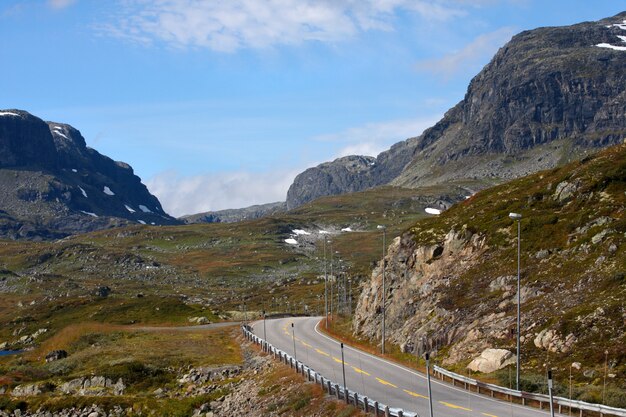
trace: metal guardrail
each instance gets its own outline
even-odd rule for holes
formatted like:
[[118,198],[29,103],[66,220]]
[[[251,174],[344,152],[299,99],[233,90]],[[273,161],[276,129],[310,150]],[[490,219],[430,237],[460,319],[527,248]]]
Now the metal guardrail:
[[[439,375],[444,381],[446,376],[451,379],[453,383],[457,381],[466,385],[475,387],[478,394],[482,388],[483,391],[490,391],[492,396],[496,393],[502,394],[511,397],[519,398],[523,405],[528,401],[534,401],[539,402],[541,409],[544,403],[549,405],[550,399],[548,395],[519,391],[503,387],[493,384],[486,383],[454,373],[436,365],[432,368],[435,375]],[[626,409],[612,407],[559,397],[553,397],[553,404],[557,405],[560,414],[563,406],[570,410],[578,410],[581,417],[585,411],[599,413],[600,416],[613,416],[626,417]]]
[[394,417],[420,417],[417,413],[405,411],[399,408],[393,408],[353,391],[346,389],[345,391],[343,386],[323,376],[285,352],[275,347],[253,333],[251,327],[247,325],[243,325],[242,330],[244,337],[248,340],[262,346],[263,351],[273,355],[277,359],[295,369],[296,372],[301,374],[306,377],[308,381],[320,384],[324,391],[328,392],[329,395],[336,396],[338,400],[343,400],[366,412],[374,413],[375,416]]

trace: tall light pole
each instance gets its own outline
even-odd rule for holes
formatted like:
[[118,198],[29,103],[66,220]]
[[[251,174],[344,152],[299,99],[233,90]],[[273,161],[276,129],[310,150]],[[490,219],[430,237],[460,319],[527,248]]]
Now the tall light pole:
[[384,356],[385,353],[385,318],[386,302],[385,297],[386,293],[385,288],[385,263],[386,241],[386,226],[382,225],[378,225],[376,229],[380,229],[383,231],[382,266],[382,328],[382,332],[381,351]]
[[520,236],[521,232],[520,221],[523,215],[516,213],[510,213],[509,216],[511,219],[517,222],[518,235],[517,238],[517,336],[517,344],[516,367],[516,390],[520,391],[520,358],[521,354],[520,341],[520,330],[521,316],[520,312],[521,304],[520,277],[520,261],[521,245]]
[[326,251],[326,241],[327,239],[325,234],[324,236],[324,242],[323,246],[324,254],[324,278],[325,288],[324,286],[325,292],[325,309],[324,313],[325,317],[325,327],[327,330],[328,326],[328,279],[327,272]]

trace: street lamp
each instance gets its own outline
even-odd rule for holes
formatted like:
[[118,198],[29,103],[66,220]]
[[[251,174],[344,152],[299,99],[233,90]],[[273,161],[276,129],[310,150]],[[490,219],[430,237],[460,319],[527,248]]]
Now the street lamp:
[[381,351],[384,356],[385,352],[385,310],[386,305],[385,294],[386,294],[385,289],[385,262],[386,240],[386,226],[382,225],[378,225],[377,228],[383,231],[383,241],[382,256],[383,254],[382,263],[383,263],[382,268],[382,329],[382,334]]
[[521,234],[520,221],[523,215],[516,213],[510,213],[509,216],[512,220],[517,221],[518,230],[517,243],[517,338],[516,373],[516,390],[519,391],[520,389],[520,358],[521,354],[520,341],[520,326],[521,318],[520,311],[521,303],[520,280],[520,232]]
[[327,238],[328,237],[324,236],[324,242],[323,246],[324,256],[324,281],[325,287],[324,285],[325,294],[324,292],[325,302],[325,308],[324,312],[325,316],[325,328],[328,329],[328,278],[327,273],[326,250],[326,244]]

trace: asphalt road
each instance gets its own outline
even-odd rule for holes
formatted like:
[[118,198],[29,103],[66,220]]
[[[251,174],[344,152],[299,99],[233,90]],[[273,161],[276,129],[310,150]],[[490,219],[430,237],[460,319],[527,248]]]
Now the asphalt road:
[[[347,388],[394,408],[401,408],[406,411],[416,412],[422,417],[429,417],[429,402],[426,376],[422,374],[350,347],[344,345],[344,356],[346,383]],[[266,320],[265,329],[269,343],[295,357],[322,375],[340,384],[343,384],[341,352],[340,343],[321,333],[317,328],[320,317],[302,317]],[[549,417],[549,412],[514,404],[464,390],[431,378],[434,417],[466,417],[470,416],[491,417]],[[255,334],[264,338],[264,329],[263,320],[252,324]],[[295,353],[294,348],[291,323],[294,323],[295,343]]]

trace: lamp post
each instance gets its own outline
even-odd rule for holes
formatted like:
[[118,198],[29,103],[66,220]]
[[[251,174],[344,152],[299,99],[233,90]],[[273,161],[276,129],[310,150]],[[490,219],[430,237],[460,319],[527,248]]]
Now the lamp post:
[[383,235],[382,262],[383,263],[382,268],[382,328],[382,332],[381,351],[384,356],[385,353],[385,316],[386,302],[385,297],[386,293],[385,288],[385,262],[386,240],[386,226],[382,225],[378,225],[377,228],[383,231]]
[[267,342],[266,331],[266,313],[267,312],[263,311],[263,322],[264,338],[265,342]]
[[603,385],[602,398],[602,403],[605,404],[606,380],[607,378],[608,368],[608,354],[609,354],[608,350],[605,350],[605,369]]
[[325,234],[324,239],[323,249],[324,253],[324,281],[325,285],[324,287],[325,293],[324,298],[325,296],[325,307],[324,311],[325,319],[325,327],[327,330],[328,326],[328,278],[327,273],[326,250],[326,241],[327,239]]
[[295,329],[293,321],[291,324],[292,332],[292,337],[294,353],[294,360],[298,361],[297,360],[296,346],[295,339]]
[[520,237],[521,230],[520,225],[520,221],[523,215],[516,213],[510,213],[509,216],[511,219],[517,222],[518,235],[517,238],[517,336],[517,344],[516,367],[516,390],[520,391],[520,358],[521,354],[520,341],[520,328],[521,318],[520,311],[521,303],[520,280],[520,252],[521,248]]
[[344,392],[346,403],[349,403],[348,393],[346,383],[345,370],[344,351],[344,345],[345,344],[341,343],[341,356],[342,366],[343,380]]
[[430,356],[428,351],[425,355],[426,365],[427,383],[428,389],[429,409],[429,413],[430,417],[433,417],[432,393],[431,385],[430,370],[430,360],[429,362]]

